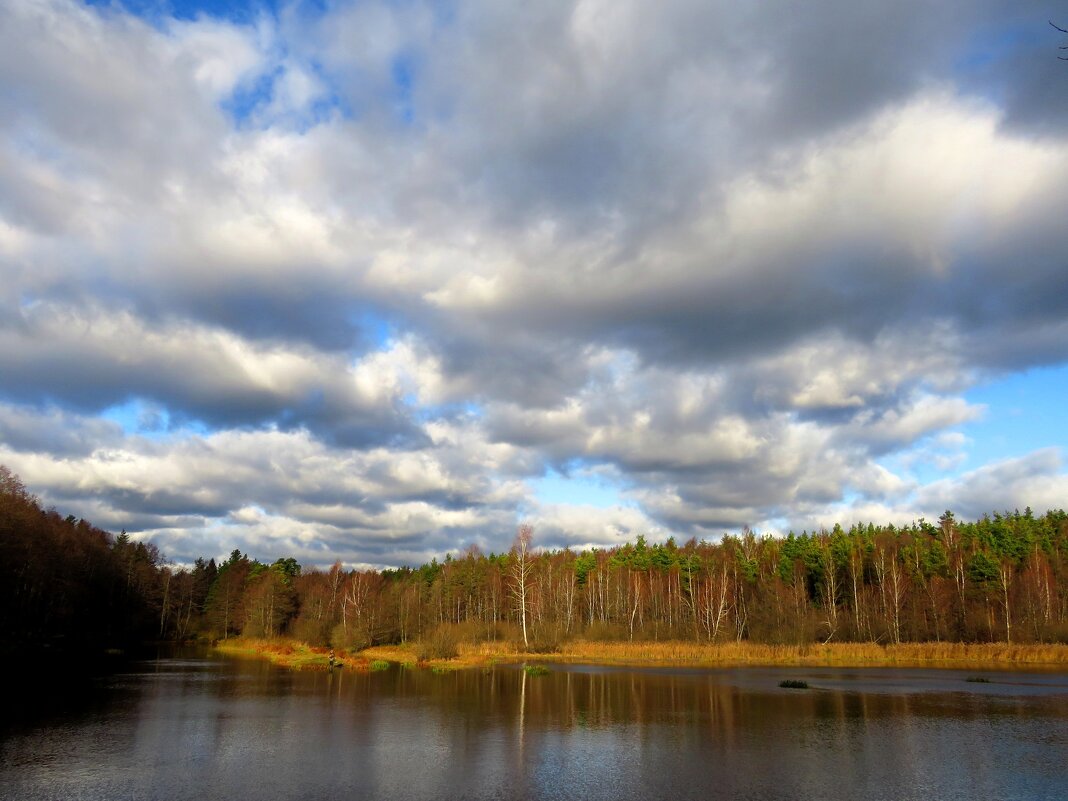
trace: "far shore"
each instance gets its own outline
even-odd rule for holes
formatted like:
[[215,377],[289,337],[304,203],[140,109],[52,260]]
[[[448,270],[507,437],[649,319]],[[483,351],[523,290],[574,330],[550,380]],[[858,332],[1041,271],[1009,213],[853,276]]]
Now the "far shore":
[[[489,667],[495,664],[524,662],[647,667],[724,667],[765,666],[850,667],[913,667],[991,670],[1068,670],[1068,644],[957,643],[908,643],[884,645],[869,643],[836,643],[793,645],[772,645],[746,642],[700,643],[678,641],[658,642],[613,642],[576,640],[561,644],[558,651],[550,653],[526,653],[514,643],[496,642],[457,645],[458,656],[446,659],[420,659],[419,643],[377,646],[354,652],[336,650],[335,659],[347,670],[374,670],[385,662],[442,670]],[[330,649],[287,639],[271,640],[236,638],[218,642],[216,650],[230,655],[259,657],[289,668],[311,670],[329,670]]]

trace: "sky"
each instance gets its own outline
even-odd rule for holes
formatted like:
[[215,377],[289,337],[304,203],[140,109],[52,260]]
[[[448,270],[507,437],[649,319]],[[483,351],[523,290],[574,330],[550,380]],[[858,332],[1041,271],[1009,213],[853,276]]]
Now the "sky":
[[963,518],[1029,506],[1037,511],[1068,506],[1068,63],[1059,59],[1068,6],[1025,0],[808,1],[667,0],[303,2],[0,0],[0,458],[46,505],[155,544],[177,565],[239,549],[254,557],[363,568],[418,564],[475,545],[487,552],[507,550],[520,520],[533,524],[538,547],[607,547],[636,538],[713,539],[745,528],[776,534],[863,522],[904,524],[951,509]]

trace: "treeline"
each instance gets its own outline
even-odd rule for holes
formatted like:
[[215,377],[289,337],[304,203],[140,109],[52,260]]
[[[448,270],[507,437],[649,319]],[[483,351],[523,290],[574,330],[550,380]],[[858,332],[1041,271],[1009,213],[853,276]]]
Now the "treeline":
[[44,510],[16,476],[0,464],[0,565],[6,573],[0,583],[0,647],[18,651],[28,647],[72,651],[88,648],[96,652],[109,647],[119,648],[159,635],[167,628],[159,615],[170,601],[159,594],[170,583],[159,552],[152,546],[136,542],[124,535],[115,537],[83,520]]
[[530,648],[550,647],[568,638],[653,640],[688,639],[707,641],[748,640],[767,643],[953,641],[1068,642],[1068,514],[1056,510],[1036,518],[1029,509],[961,523],[948,511],[934,524],[922,521],[906,527],[863,525],[778,538],[747,533],[717,541],[651,544],[644,539],[616,548],[580,552],[513,549],[510,553],[484,555],[475,550],[415,569],[346,572],[338,563],[328,571],[300,571],[279,563],[264,569],[235,552],[218,575],[233,572],[234,578],[208,596],[206,624],[214,633],[288,634],[309,642],[354,647],[422,638],[441,626],[458,626],[472,638],[520,640],[523,629],[530,628]]
[[1068,642],[1068,514],[1059,510],[1036,516],[1028,509],[962,523],[947,511],[934,525],[922,520],[908,527],[862,525],[778,538],[748,532],[716,541],[650,544],[641,536],[635,543],[600,551],[537,550],[536,534],[525,526],[510,553],[485,555],[475,549],[415,568],[375,571],[302,569],[291,557],[266,565],[235,550],[223,563],[200,559],[190,570],[168,567],[154,548],[42,509],[16,478],[0,467],[0,555],[16,580],[0,583],[0,621],[3,637],[38,641],[61,637],[106,644],[136,637],[180,639],[288,635],[310,643],[350,648],[432,638],[443,630],[472,639],[507,639],[534,649],[551,648],[568,638],[649,640],[690,639],[705,641],[747,640],[768,643],[950,641]]

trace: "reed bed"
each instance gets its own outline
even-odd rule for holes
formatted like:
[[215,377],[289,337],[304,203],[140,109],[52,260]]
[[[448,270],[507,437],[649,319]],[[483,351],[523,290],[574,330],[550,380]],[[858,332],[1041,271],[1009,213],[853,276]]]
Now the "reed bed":
[[[747,642],[701,643],[684,641],[638,642],[616,642],[576,640],[561,645],[558,653],[537,654],[538,661],[557,662],[580,662],[623,665],[742,666],[800,665],[805,666],[931,666],[962,667],[1060,666],[1068,665],[1068,645],[1056,644],[957,643],[908,643],[885,645],[874,643],[845,643],[778,645]],[[481,659],[519,660],[529,656],[513,644],[485,643],[476,645],[460,645],[460,658],[476,662]]]
[[[837,666],[841,667],[900,666],[995,668],[1068,666],[1068,644],[956,643],[908,643],[884,645],[873,643],[845,643],[777,645],[746,642],[702,643],[684,641],[620,642],[576,640],[560,644],[558,652],[529,654],[512,642],[459,643],[456,658],[420,660],[417,643],[372,647],[355,654],[337,651],[337,658],[345,662],[346,669],[369,670],[374,662],[388,662],[427,667],[481,667],[500,662],[520,662],[535,657],[539,662],[653,666]],[[256,655],[285,666],[300,669],[328,669],[326,649],[286,640],[254,640],[241,638],[220,643],[216,650],[237,655]]]
[[403,664],[417,664],[419,661],[417,657],[417,649],[414,642],[394,645],[380,646],[375,646],[362,650],[360,654],[370,660],[381,660]]
[[[241,657],[252,657],[265,659],[277,665],[293,669],[326,671],[331,669],[329,658],[330,649],[326,647],[319,647],[288,639],[258,639],[242,637],[221,641],[214,646],[215,651]],[[339,649],[335,651],[336,665],[346,670],[367,671],[382,670],[382,665],[375,666],[374,660],[363,655]]]
[[787,645],[775,645],[745,642],[709,643],[677,642],[601,642],[577,640],[563,646],[559,655],[544,655],[547,660],[580,661],[615,664],[645,664],[707,666],[742,665],[867,666],[891,665],[904,666],[957,666],[1068,665],[1068,645],[1054,644],[1019,645],[1000,643],[908,643],[885,645],[870,643],[842,643]]

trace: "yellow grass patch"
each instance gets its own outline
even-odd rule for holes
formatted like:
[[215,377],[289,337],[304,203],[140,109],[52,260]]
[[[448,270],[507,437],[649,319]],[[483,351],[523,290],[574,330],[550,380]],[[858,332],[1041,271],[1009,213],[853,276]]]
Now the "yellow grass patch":
[[525,654],[513,644],[491,643],[460,645],[460,661],[476,665],[493,660],[513,661],[531,659],[548,662],[578,662],[621,665],[737,666],[752,665],[858,666],[892,666],[993,667],[1068,665],[1068,645],[1058,644],[1019,645],[1000,643],[906,643],[895,645],[884,645],[869,643],[843,643],[788,645],[773,645],[747,642],[701,643],[685,641],[651,642],[615,642],[577,640],[561,644],[559,654]]
[[566,646],[561,656],[569,660],[589,659],[614,663],[706,665],[773,665],[848,666],[906,665],[919,666],[992,666],[1068,664],[1068,646],[947,643],[912,643],[893,645],[862,643],[809,644],[797,646],[736,642],[717,644],[679,642],[655,643],[612,643],[577,641]]
[[[234,656],[264,658],[277,665],[297,670],[329,670],[329,648],[312,646],[288,639],[269,639],[235,638],[222,641],[215,645],[216,651]],[[355,654],[342,650],[335,650],[335,659],[344,664],[344,669],[349,670],[370,671],[372,660],[359,654]]]
[[[468,668],[482,667],[498,662],[534,661],[544,662],[624,665],[689,666],[760,666],[787,665],[852,667],[881,666],[974,667],[1068,666],[1068,644],[947,643],[905,643],[891,646],[869,643],[840,643],[793,645],[772,645],[746,642],[700,643],[681,641],[653,642],[612,642],[577,640],[562,644],[557,654],[526,654],[513,643],[495,642],[458,645],[459,655],[455,659],[419,661],[415,643],[372,647],[356,654],[336,652],[348,669],[368,670],[371,662],[377,660],[428,667]],[[220,643],[216,650],[236,655],[255,655],[270,659],[273,663],[300,669],[327,669],[327,650],[291,641],[234,639]]]

